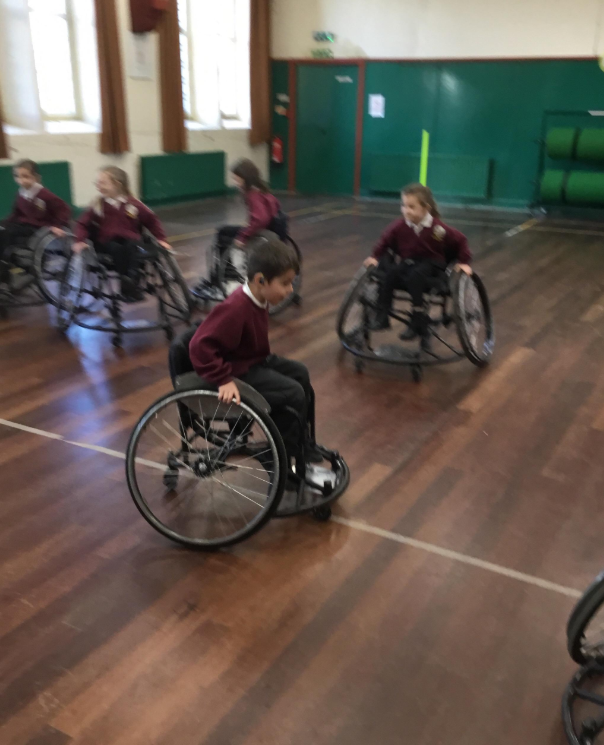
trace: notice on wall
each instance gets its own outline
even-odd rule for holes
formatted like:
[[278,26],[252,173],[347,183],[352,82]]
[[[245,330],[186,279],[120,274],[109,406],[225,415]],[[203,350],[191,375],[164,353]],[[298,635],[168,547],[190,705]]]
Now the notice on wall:
[[385,118],[385,97],[381,94],[369,94],[368,101],[369,115],[374,118]]
[[132,41],[131,48],[129,73],[131,78],[142,80],[152,80],[154,71],[153,58],[153,52],[151,40],[151,34],[146,33],[142,34],[131,34]]

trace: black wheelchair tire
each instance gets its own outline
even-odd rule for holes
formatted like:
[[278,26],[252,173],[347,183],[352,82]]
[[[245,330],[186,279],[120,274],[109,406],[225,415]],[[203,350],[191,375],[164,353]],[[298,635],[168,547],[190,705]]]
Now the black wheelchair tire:
[[604,654],[600,657],[593,657],[585,654],[582,648],[583,637],[587,626],[604,602],[604,572],[601,572],[585,591],[575,606],[569,618],[567,625],[567,646],[569,654],[574,661],[581,665],[585,664],[595,659],[604,659]]
[[[463,273],[455,274],[452,280],[453,315],[460,343],[467,358],[477,367],[485,367],[489,364],[494,346],[495,339],[494,326],[490,303],[484,284],[479,276],[475,272],[470,276]],[[475,349],[469,337],[467,325],[464,320],[464,314],[462,306],[462,297],[466,282],[473,282],[479,295],[484,313],[484,319],[486,327],[486,339],[481,353]]]
[[287,456],[281,435],[271,418],[242,397],[242,406],[246,408],[253,417],[263,425],[272,439],[277,451],[279,464],[283,466],[279,471],[276,491],[267,507],[259,518],[250,526],[246,526],[233,536],[220,540],[205,541],[190,538],[177,533],[157,519],[146,503],[138,487],[136,476],[136,454],[138,440],[148,420],[155,416],[163,406],[197,394],[217,396],[217,391],[199,390],[188,390],[168,393],[150,406],[137,423],[130,437],[126,453],[126,479],[131,496],[137,508],[145,520],[156,530],[169,539],[187,547],[201,550],[212,551],[233,545],[249,538],[257,532],[274,516],[284,492],[287,472]]
[[357,272],[348,288],[338,311],[336,322],[336,330],[339,338],[343,345],[347,347],[347,338],[344,329],[344,324],[348,313],[360,294],[365,285],[368,283],[374,274],[376,268],[362,266]]
[[[162,247],[159,247],[159,254],[162,260],[167,266],[172,276],[171,277],[178,286],[182,293],[185,300],[186,306],[179,309],[183,312],[183,320],[188,323],[196,305],[191,295],[190,290],[183,276],[177,263],[171,253]],[[166,291],[170,293],[169,285],[163,272],[163,268],[160,263],[160,272]],[[177,299],[171,296],[172,300],[178,305]]]
[[[77,302],[81,297],[84,280],[87,270],[84,268],[79,279],[79,287],[77,295],[76,302],[68,305],[65,299],[65,291],[67,283],[68,274],[73,260],[77,255],[72,253],[66,263],[63,276],[60,287],[57,305],[57,327],[59,331],[63,333],[67,331],[73,322],[77,306]],[[82,262],[86,258],[82,255]]]
[[48,232],[46,232],[35,241],[33,248],[33,262],[32,260],[33,273],[40,292],[48,303],[59,308],[59,297],[50,292],[44,280],[43,273],[43,268],[44,256],[47,248],[52,242],[62,240]]

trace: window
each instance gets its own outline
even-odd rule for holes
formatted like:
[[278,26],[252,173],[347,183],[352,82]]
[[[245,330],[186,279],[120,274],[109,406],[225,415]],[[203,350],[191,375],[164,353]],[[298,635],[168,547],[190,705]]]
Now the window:
[[70,0],[29,0],[29,15],[35,66],[41,110],[45,119],[73,119],[80,118],[80,108],[76,91],[76,72],[73,62],[75,55],[74,22]]
[[210,127],[249,127],[250,120],[249,45],[250,21],[250,0],[178,0],[184,108],[188,118]]

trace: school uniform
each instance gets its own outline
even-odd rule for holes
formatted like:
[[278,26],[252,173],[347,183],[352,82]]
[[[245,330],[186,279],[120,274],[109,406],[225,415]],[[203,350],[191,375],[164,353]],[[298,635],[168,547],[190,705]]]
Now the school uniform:
[[230,382],[237,378],[250,385],[264,397],[271,407],[271,417],[282,435],[288,455],[294,457],[305,440],[308,418],[314,403],[314,397],[307,368],[301,363],[271,354],[268,336],[268,307],[256,300],[247,284],[234,291],[224,302],[215,307],[197,329],[189,345],[189,355],[195,371],[208,382],[220,386]]
[[[422,304],[423,295],[438,278],[442,276],[447,265],[452,262],[469,264],[472,258],[467,239],[461,232],[447,225],[441,220],[428,213],[418,225],[401,218],[393,223],[384,231],[372,254],[379,262],[385,276],[381,284],[378,302],[382,312],[381,322],[387,323],[387,313],[391,306],[395,289],[404,289],[410,293],[413,305],[419,308]],[[389,251],[399,258],[398,263],[393,263]]]
[[254,189],[245,193],[244,198],[248,214],[248,222],[247,226],[230,225],[224,226],[218,231],[217,242],[219,249],[223,250],[229,247],[234,240],[239,240],[245,244],[253,237],[262,231],[270,229],[275,218],[280,214],[281,208],[279,200],[273,195]]
[[104,198],[84,212],[76,223],[75,236],[77,241],[92,240],[97,253],[111,256],[115,269],[122,278],[122,287],[126,295],[130,293],[140,267],[139,246],[143,232],[146,228],[158,241],[166,241],[166,234],[160,221],[154,213],[143,203],[131,196],[121,196],[116,198]]
[[3,222],[4,230],[0,231],[0,260],[2,260],[5,250],[12,245],[24,243],[43,227],[53,227],[64,228],[69,222],[71,215],[71,209],[63,200],[38,183],[33,185],[30,189],[19,189],[11,213]]

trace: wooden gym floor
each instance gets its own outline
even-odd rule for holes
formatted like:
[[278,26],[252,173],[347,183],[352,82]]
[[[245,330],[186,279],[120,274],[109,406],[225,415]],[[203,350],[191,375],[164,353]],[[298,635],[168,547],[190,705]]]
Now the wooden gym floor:
[[[122,454],[133,424],[150,403],[169,389],[166,342],[160,334],[127,337],[123,354],[114,352],[107,335],[73,328],[67,341],[54,332],[46,307],[17,312],[0,325],[0,670],[0,742],[4,745],[408,745],[562,744],[559,701],[573,668],[565,649],[565,623],[577,596],[602,566],[604,460],[604,224],[534,220],[525,214],[450,210],[445,216],[468,234],[492,300],[497,328],[496,358],[490,370],[478,371],[468,362],[427,370],[422,385],[413,384],[406,369],[369,365],[361,376],[340,348],[334,329],[335,315],[347,284],[379,233],[398,212],[395,203],[288,199],[293,234],[305,252],[303,304],[271,322],[273,348],[308,364],[317,393],[319,440],[345,454],[353,479],[330,524],[318,524],[308,517],[273,522],[252,540],[225,552],[208,555],[182,550],[155,533],[136,512],[124,482]],[[195,279],[216,224],[242,217],[236,200],[216,200],[163,212],[187,278]]]

